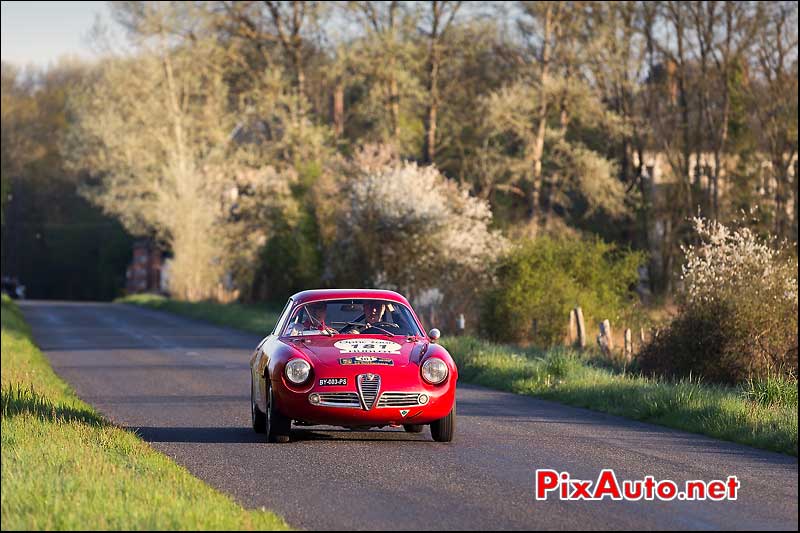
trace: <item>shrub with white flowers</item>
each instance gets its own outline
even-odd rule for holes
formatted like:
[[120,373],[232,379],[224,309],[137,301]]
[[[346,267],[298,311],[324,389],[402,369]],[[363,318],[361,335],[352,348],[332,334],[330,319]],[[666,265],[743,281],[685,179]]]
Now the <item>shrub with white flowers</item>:
[[761,378],[773,375],[796,376],[798,356],[798,293],[797,258],[785,245],[775,246],[746,227],[732,228],[718,222],[695,217],[692,221],[699,243],[684,247],[683,282],[679,315],[641,351],[639,361],[642,370],[649,373],[678,376],[692,375],[719,382],[739,383],[752,378]]
[[771,246],[747,227],[735,229],[718,222],[698,217],[692,219],[694,229],[700,240],[699,244],[684,247],[685,261],[682,267],[682,278],[685,285],[683,295],[688,305],[710,303],[746,292],[763,304],[765,298],[776,300],[770,303],[798,306],[798,292],[797,265],[780,250]]

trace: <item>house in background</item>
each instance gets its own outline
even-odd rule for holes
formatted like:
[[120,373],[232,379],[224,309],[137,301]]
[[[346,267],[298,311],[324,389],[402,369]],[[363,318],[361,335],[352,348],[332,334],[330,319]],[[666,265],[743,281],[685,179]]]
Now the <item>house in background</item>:
[[133,242],[133,259],[126,271],[126,293],[131,294],[149,292],[163,292],[162,281],[163,253],[152,240],[144,239]]

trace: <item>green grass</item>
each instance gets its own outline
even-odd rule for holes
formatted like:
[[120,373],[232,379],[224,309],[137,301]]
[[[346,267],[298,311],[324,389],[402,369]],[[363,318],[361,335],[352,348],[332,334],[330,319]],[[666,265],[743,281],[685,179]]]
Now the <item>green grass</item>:
[[752,383],[740,388],[706,384],[694,378],[671,382],[598,367],[584,355],[568,349],[555,349],[548,352],[516,349],[469,337],[443,338],[442,343],[455,358],[459,368],[460,377],[466,381],[502,390],[533,396],[722,439],[797,456],[798,440],[797,382],[774,379],[767,382]]
[[2,296],[2,470],[1,513],[2,529],[137,529],[204,529],[238,530],[287,529],[286,524],[273,513],[262,510],[246,510],[227,497],[191,475],[188,471],[152,448],[133,433],[112,425],[89,406],[78,399],[70,387],[55,374],[42,354],[32,342],[28,328],[15,304]]
[[[740,388],[712,385],[693,379],[673,382],[648,378],[626,372],[615,365],[600,360],[592,353],[582,354],[566,349],[554,349],[546,352],[534,349],[523,349],[495,344],[471,337],[444,337],[440,341],[454,357],[459,367],[460,380],[493,388],[537,397],[744,444],[797,456],[798,434],[797,381],[774,379],[750,383]],[[272,328],[279,312],[275,310],[267,319],[264,308],[234,305],[177,302],[154,296],[127,297],[124,302],[172,311],[219,324],[260,333]]]

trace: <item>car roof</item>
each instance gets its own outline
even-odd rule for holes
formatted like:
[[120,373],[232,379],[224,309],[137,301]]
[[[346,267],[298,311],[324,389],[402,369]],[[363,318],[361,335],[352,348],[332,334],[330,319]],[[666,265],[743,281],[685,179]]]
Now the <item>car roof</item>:
[[298,304],[302,304],[314,301],[333,299],[379,299],[396,302],[406,306],[411,307],[407,299],[398,293],[390,290],[368,289],[316,289],[299,292],[291,297],[294,303]]

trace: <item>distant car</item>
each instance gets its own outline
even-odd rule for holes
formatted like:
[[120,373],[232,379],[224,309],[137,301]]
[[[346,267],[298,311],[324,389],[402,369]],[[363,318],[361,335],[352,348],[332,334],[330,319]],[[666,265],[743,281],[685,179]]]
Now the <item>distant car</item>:
[[25,299],[25,293],[26,287],[20,283],[16,278],[7,277],[3,276],[0,291],[13,299]]
[[440,333],[435,329],[426,334],[407,300],[396,292],[380,290],[312,290],[298,293],[290,298],[271,334],[261,341],[251,359],[251,414],[254,431],[265,434],[268,442],[289,442],[291,422],[301,425],[331,425],[357,429],[402,425],[408,433],[419,433],[429,424],[434,441],[450,442],[454,437],[456,412],[455,405],[457,368],[449,353],[436,342]]

